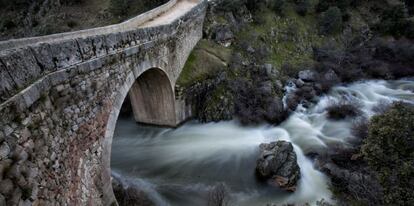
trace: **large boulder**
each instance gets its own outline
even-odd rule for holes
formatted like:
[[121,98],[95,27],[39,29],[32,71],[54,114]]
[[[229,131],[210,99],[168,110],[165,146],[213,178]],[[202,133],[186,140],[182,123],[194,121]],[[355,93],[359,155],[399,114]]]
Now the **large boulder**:
[[292,144],[289,142],[283,141],[279,141],[266,144],[261,144],[260,147],[261,153],[259,159],[257,160],[256,173],[259,178],[267,180],[270,184],[274,184],[285,190],[293,192],[296,190],[296,184],[300,177],[300,168],[297,162],[297,157]]
[[302,70],[304,71],[300,71],[298,75],[300,79],[306,82],[313,82],[317,80],[317,78],[318,74],[314,71],[310,70]]
[[215,41],[223,46],[227,47],[231,45],[234,37],[234,35],[230,28],[227,26],[218,26],[217,28],[216,26],[216,30],[214,35],[214,39]]

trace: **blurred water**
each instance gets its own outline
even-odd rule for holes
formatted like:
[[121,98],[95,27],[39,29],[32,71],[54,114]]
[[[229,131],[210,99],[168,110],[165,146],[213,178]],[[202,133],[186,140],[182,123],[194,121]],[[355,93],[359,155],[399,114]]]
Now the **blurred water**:
[[[230,190],[232,205],[250,206],[286,203],[302,204],[306,203],[315,204],[316,200],[324,199],[330,201],[332,196],[328,188],[330,183],[325,175],[315,169],[311,160],[307,158],[304,154],[317,151],[323,151],[332,144],[345,144],[354,138],[351,133],[351,127],[355,119],[347,119],[339,121],[332,121],[327,118],[326,108],[333,103],[346,101],[357,104],[367,118],[374,114],[373,110],[378,103],[389,103],[396,101],[414,102],[414,80],[399,80],[397,81],[368,81],[333,88],[329,94],[320,98],[317,104],[308,109],[299,106],[297,110],[284,122],[278,126],[263,125],[255,127],[242,127],[234,121],[204,124],[190,122],[177,129],[169,129],[137,125],[132,119],[119,119],[113,141],[111,165],[115,175],[122,175],[125,179],[139,187],[158,205],[168,205],[191,206],[206,205],[208,191],[221,182],[225,183]],[[297,191],[292,193],[285,192],[257,181],[254,174],[256,160],[259,154],[258,148],[259,144],[279,140],[286,140],[292,142],[297,154],[302,176],[298,184]]]

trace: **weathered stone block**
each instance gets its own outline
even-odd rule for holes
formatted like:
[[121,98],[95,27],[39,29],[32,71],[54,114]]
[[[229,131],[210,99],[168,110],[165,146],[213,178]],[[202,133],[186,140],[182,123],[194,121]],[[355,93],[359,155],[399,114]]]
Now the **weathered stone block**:
[[11,195],[13,191],[14,187],[14,185],[12,181],[13,180],[7,179],[3,179],[5,180],[0,181],[0,194],[2,194],[6,196]]
[[14,82],[12,78],[9,74],[6,67],[1,63],[0,64],[0,103],[7,100],[17,89],[17,85]]
[[65,40],[67,41],[59,42],[54,42],[50,44],[51,53],[49,54],[51,55],[54,62],[58,68],[64,68],[81,62],[82,60],[82,55],[80,51],[80,49],[76,41],[77,40]]
[[24,49],[19,49],[15,51],[11,51],[10,53],[4,54],[0,57],[1,60],[6,66],[7,71],[13,80],[16,85],[18,90],[25,88],[36,80],[41,77],[42,71],[38,65],[36,60],[29,48],[22,48]]
[[11,150],[10,149],[9,145],[5,142],[3,142],[0,146],[0,160],[5,159],[7,158],[10,153]]
[[57,70],[55,63],[53,61],[52,52],[50,48],[50,45],[45,43],[44,43],[34,46],[30,47],[39,65],[44,73],[49,73]]

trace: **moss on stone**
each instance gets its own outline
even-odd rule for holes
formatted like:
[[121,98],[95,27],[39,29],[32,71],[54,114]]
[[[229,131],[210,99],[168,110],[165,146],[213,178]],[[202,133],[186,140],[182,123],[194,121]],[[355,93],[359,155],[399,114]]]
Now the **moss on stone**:
[[216,72],[226,68],[230,61],[232,50],[219,45],[213,42],[202,39],[198,44],[192,52],[189,57],[182,71],[178,80],[177,79],[177,84],[184,87],[189,86],[198,81],[206,79],[212,74],[216,73]]

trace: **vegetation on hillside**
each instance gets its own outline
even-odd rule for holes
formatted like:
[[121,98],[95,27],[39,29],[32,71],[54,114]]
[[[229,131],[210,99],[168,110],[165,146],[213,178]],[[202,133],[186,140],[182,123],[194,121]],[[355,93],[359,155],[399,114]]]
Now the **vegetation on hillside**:
[[[259,103],[270,104],[277,108],[283,95],[283,86],[290,82],[295,84],[299,89],[285,100],[289,110],[294,110],[299,102],[304,105],[315,100],[315,96],[328,91],[333,85],[371,78],[391,79],[414,75],[414,50],[410,32],[413,13],[409,12],[412,5],[404,1],[369,0],[361,1],[353,0],[327,1],[309,0],[215,0],[210,6],[204,28],[204,38],[191,55],[178,81],[179,86],[184,87],[189,98],[195,101],[197,117],[203,121],[215,121],[234,118],[238,118],[245,122],[255,123],[270,120],[260,113],[273,113],[272,106],[264,106]],[[261,97],[253,95],[252,91],[263,90],[263,82],[269,80],[275,91]],[[310,71],[313,79],[303,82],[298,75],[300,71]],[[285,113],[281,112],[279,118],[270,118],[272,124],[282,120]],[[404,15],[396,15],[404,7]],[[246,88],[255,88],[248,92],[242,91]],[[393,25],[405,25],[403,26],[389,28]],[[271,101],[259,98],[274,99]],[[207,53],[199,51],[212,51]],[[239,107],[242,103],[246,106]]]
[[168,0],[61,0],[57,1],[41,0],[16,0],[12,1],[6,0],[0,0],[0,40],[25,37],[44,35],[84,29],[118,23],[129,18],[154,8]]
[[[209,9],[204,30],[204,38],[191,55],[178,82],[185,90],[188,98],[195,106],[196,117],[203,122],[226,120],[235,118],[246,124],[251,124],[263,122],[279,123],[300,103],[304,106],[337,84],[372,78],[387,79],[395,79],[414,75],[413,18],[413,1],[363,0],[269,0],[219,0]],[[351,148],[336,148],[327,155],[318,157],[319,161],[333,163],[333,168],[320,167],[331,179],[333,192],[338,205],[408,205],[413,202],[412,192],[414,164],[413,125],[414,120],[413,105],[398,103],[391,107],[381,104],[373,109],[380,114],[370,121],[365,117],[354,102],[339,102],[328,107],[328,117],[334,120],[349,118],[356,119],[352,133],[356,137]],[[296,85],[295,93],[287,95],[284,85]],[[199,51],[212,51],[208,55]]]

